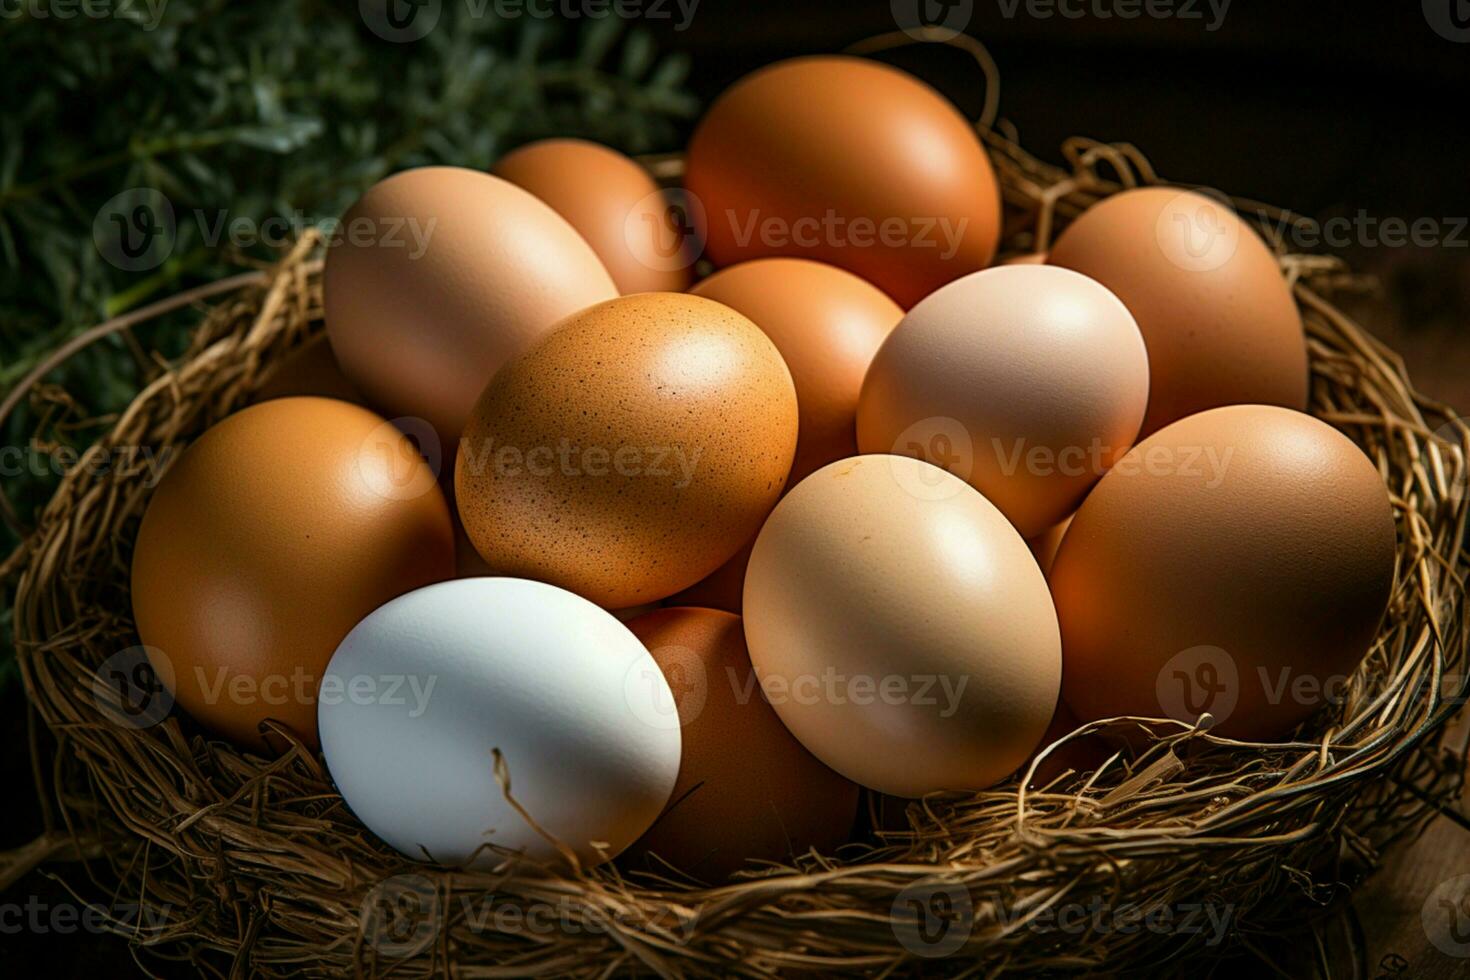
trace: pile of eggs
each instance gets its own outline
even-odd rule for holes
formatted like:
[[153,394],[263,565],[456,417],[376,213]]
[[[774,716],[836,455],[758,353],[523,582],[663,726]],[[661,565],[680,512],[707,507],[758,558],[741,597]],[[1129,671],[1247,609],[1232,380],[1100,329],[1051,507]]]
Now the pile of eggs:
[[326,338],[283,366],[256,402],[208,429],[170,469],[149,502],[133,554],[132,595],[139,635],[178,705],[201,726],[254,752],[278,752],[294,738],[321,752],[348,808],[385,842],[414,859],[463,866],[574,853],[584,865],[614,859],[715,881],[745,866],[838,847],[852,835],[861,788],[899,798],[996,786],[1077,723],[1131,716],[1209,723],[1225,737],[1286,738],[1368,654],[1394,584],[1395,522],[1380,472],[1346,436],[1307,414],[1308,350],[1293,295],[1268,247],[1230,209],[1200,194],[1162,187],[1125,190],[1076,217],[1047,253],[996,261],[1002,199],[984,147],[956,108],[915,78],[874,61],[822,56],[779,63],[741,80],[713,105],[688,147],[685,192],[712,274],[693,284],[688,241],[673,242],[668,198],[633,160],[591,143],[552,139],[514,151],[490,174],[446,166],[409,170],[374,185],[345,216],[325,260]]

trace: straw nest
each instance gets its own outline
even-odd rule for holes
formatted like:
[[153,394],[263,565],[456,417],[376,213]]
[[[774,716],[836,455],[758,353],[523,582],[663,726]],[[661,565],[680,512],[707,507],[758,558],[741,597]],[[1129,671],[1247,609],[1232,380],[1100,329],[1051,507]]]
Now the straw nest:
[[[145,727],[118,724],[98,666],[138,641],[130,615],[128,572],[132,544],[148,495],[146,464],[128,465],[128,446],[175,451],[247,401],[281,359],[321,330],[320,242],[309,236],[277,265],[213,285],[97,329],[60,353],[169,309],[213,295],[188,354],[157,376],[66,478],[3,573],[15,582],[14,628],[26,692],[50,737],[35,740],[48,833],[0,862],[0,888],[43,860],[84,860],[70,881],[111,912],[110,927],[133,941],[138,955],[190,959],[206,976],[309,976],[750,975],[805,971],[870,973],[1174,972],[1195,955],[1220,956],[1214,922],[1230,926],[1230,943],[1251,945],[1339,895],[1353,867],[1372,867],[1387,845],[1417,831],[1436,804],[1458,792],[1464,768],[1440,736],[1465,691],[1466,464],[1470,433],[1450,409],[1415,394],[1399,359],[1328,302],[1347,276],[1335,260],[1279,253],[1305,319],[1312,364],[1311,410],[1352,437],[1376,463],[1392,496],[1398,528],[1397,582],[1383,630],[1343,700],[1314,716],[1289,743],[1247,745],[1172,721],[1117,720],[1085,727],[1047,750],[1054,757],[1091,732],[1132,733],[1095,771],[1012,781],[990,791],[914,802],[893,831],[869,831],[838,854],[809,854],[718,887],[631,878],[609,868],[538,867],[509,860],[497,871],[470,873],[410,864],[369,835],[336,794],[320,757],[299,745],[267,760],[206,737],[184,717]],[[1101,196],[1159,179],[1136,149],[1075,139],[1064,146],[1065,170],[1031,158],[995,120],[993,98],[979,124],[997,166],[1007,207],[1006,250],[1044,249],[1056,229]],[[1236,201],[1271,240],[1282,213]],[[649,161],[657,174],[677,178],[677,158]]]

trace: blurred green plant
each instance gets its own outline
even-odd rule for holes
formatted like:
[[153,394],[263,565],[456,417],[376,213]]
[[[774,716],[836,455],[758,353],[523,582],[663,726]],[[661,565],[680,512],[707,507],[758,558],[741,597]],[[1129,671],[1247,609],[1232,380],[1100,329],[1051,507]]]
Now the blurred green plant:
[[[371,2],[188,0],[123,0],[98,5],[108,16],[60,15],[49,0],[29,0],[0,16],[0,84],[8,95],[0,115],[0,398],[54,348],[98,321],[237,270],[242,257],[270,258],[271,246],[230,235],[231,227],[296,229],[339,215],[365,187],[393,171],[436,162],[483,168],[520,142],[548,135],[583,136],[633,152],[670,149],[696,105],[684,87],[688,62],[680,55],[660,55],[648,31],[609,16],[564,23],[531,16],[497,16],[496,4],[442,3],[434,27],[418,40],[394,44],[367,23]],[[158,367],[152,354],[177,355],[198,315],[185,312],[96,345],[48,377],[77,401],[35,440],[42,418],[26,405],[0,430],[5,492],[24,520],[45,502],[57,478],[54,448],[84,448]],[[103,255],[106,210],[118,194],[141,187],[168,200],[177,228],[166,257],[131,272]],[[0,527],[0,555],[8,554],[18,539]]]

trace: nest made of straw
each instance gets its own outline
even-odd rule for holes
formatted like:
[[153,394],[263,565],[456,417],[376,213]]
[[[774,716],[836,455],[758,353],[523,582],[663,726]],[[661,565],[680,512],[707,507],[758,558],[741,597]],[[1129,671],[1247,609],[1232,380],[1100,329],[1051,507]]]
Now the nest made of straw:
[[[26,691],[55,748],[38,754],[49,833],[0,864],[0,888],[44,859],[83,858],[88,879],[110,903],[110,927],[157,956],[189,959],[208,976],[332,976],[713,975],[852,970],[870,973],[1172,972],[1193,955],[1219,956],[1210,927],[1184,928],[1191,909],[1226,919],[1234,943],[1279,928],[1336,895],[1353,858],[1371,867],[1385,845],[1417,830],[1435,803],[1459,792],[1464,763],[1440,746],[1441,729],[1463,698],[1467,663],[1465,600],[1466,465],[1470,432],[1449,409],[1416,395],[1399,360],[1327,301],[1345,274],[1334,260],[1282,254],[1281,264],[1305,316],[1312,363],[1311,410],[1352,437],[1377,464],[1392,495],[1398,526],[1397,584],[1382,632],[1342,703],[1321,712],[1287,744],[1245,744],[1161,720],[1091,774],[1068,773],[1039,790],[1018,779],[983,793],[934,797],[908,807],[908,831],[876,834],[837,855],[808,855],[721,887],[628,880],[613,871],[507,865],[492,874],[413,865],[373,838],[342,804],[318,756],[299,745],[267,760],[203,736],[184,718],[145,728],[117,724],[94,680],[100,663],[137,642],[128,599],[129,552],[148,494],[146,465],[127,466],[119,447],[176,450],[247,401],[279,362],[321,328],[319,242],[307,237],[278,265],[183,296],[218,295],[186,356],[149,385],[90,453],[111,465],[74,467],[5,571],[17,577],[14,628]],[[1102,196],[1158,178],[1134,148],[1073,139],[1063,147],[1069,170],[1032,159],[993,118],[993,101],[981,122],[1007,201],[1006,250],[1044,249],[1055,229]],[[60,353],[173,306],[175,300],[98,329]],[[1267,237],[1282,215],[1249,203]],[[664,159],[654,171],[676,175],[677,160]]]

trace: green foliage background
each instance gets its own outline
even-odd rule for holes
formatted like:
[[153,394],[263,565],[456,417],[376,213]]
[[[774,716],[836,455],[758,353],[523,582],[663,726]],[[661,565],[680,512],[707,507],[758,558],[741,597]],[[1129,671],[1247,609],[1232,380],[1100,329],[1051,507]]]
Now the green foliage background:
[[[100,320],[240,269],[228,235],[212,241],[221,221],[284,219],[294,227],[339,215],[366,186],[396,170],[437,162],[484,168],[518,143],[548,135],[586,136],[634,153],[670,149],[696,105],[684,86],[685,58],[660,54],[646,29],[608,16],[561,22],[529,15],[497,16],[495,3],[444,0],[436,26],[422,40],[391,44],[370,31],[356,2],[229,0],[105,0],[106,17],[62,16],[55,0],[6,4],[0,27],[0,259],[0,397],[50,350]],[[177,355],[196,315],[185,313],[93,347],[48,378],[66,389],[78,404],[34,439],[41,417],[26,406],[0,430],[0,447],[28,447],[22,466],[7,454],[3,488],[25,520],[45,501],[57,477],[48,447],[84,447],[158,367],[151,354]],[[176,213],[177,237],[166,262],[145,272],[127,273],[105,260],[92,236],[99,209],[123,190],[142,187],[162,192]],[[0,555],[18,543],[9,529],[0,529]],[[1,650],[7,677],[14,666]]]

